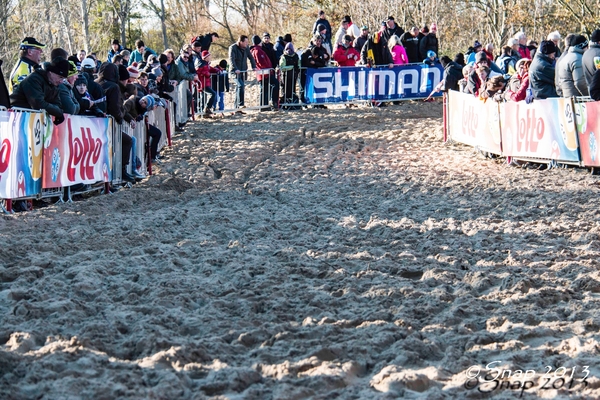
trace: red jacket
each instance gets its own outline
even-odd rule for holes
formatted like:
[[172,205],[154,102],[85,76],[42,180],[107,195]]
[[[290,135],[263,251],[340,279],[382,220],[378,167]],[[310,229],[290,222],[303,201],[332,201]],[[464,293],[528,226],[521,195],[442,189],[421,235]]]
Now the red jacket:
[[355,66],[357,61],[360,60],[360,55],[358,51],[353,47],[344,48],[341,44],[334,52],[332,56],[333,60],[337,62],[339,66],[345,67],[346,66]]
[[256,67],[261,70],[272,70],[270,71],[257,72],[257,80],[262,81],[264,77],[272,73],[274,73],[272,64],[269,57],[266,53],[261,46],[253,46],[250,51],[256,63]]
[[219,72],[219,70],[210,66],[208,63],[204,63],[199,67],[198,67],[196,71],[198,76],[199,77],[202,88],[209,87],[211,87],[211,74],[214,74]]

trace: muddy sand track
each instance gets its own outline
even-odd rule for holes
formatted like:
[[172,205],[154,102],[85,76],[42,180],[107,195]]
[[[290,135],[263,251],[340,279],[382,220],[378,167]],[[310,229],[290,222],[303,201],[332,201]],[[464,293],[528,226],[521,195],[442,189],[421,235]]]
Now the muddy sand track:
[[[516,374],[497,388],[482,382],[488,362],[506,371],[531,370],[536,373],[522,397],[599,398],[600,254],[599,179],[580,169],[537,170],[508,167],[499,161],[486,159],[464,146],[442,144],[441,104],[411,103],[379,109],[364,108],[251,114],[192,124],[175,138],[156,174],[129,190],[1,218],[0,263],[0,399],[146,398],[151,399],[253,398],[257,399],[404,398],[514,398],[521,394]],[[546,367],[566,367],[568,377],[576,367],[570,389],[555,379],[544,389]],[[474,375],[481,368],[481,375],[465,385],[468,372]],[[589,377],[582,383],[584,367],[589,366]]]

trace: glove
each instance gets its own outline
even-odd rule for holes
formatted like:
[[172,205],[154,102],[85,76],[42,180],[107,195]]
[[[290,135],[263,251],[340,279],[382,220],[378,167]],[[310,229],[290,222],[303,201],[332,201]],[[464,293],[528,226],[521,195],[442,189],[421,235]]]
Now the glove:
[[528,87],[526,91],[526,96],[525,100],[527,104],[530,104],[532,101],[533,103],[533,92],[531,87]]
[[143,115],[139,115],[136,117],[136,121],[142,121],[143,119]]
[[54,121],[53,121],[55,125],[60,125],[65,120],[64,115],[61,114],[57,116],[54,116]]

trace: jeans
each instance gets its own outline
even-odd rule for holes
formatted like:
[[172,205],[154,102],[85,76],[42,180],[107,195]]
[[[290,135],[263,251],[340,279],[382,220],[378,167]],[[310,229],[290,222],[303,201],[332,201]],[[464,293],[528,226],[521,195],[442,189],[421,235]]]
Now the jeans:
[[236,89],[236,93],[235,108],[238,108],[245,105],[244,99],[245,83],[245,75],[244,73],[240,73],[235,75]]
[[209,110],[212,108],[215,101],[216,92],[210,87],[205,87],[203,90],[203,105],[203,109],[204,111]]

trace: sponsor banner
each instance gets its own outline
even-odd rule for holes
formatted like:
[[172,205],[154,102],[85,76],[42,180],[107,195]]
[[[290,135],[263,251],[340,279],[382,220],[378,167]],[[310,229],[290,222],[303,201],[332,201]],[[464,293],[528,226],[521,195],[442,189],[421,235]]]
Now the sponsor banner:
[[448,117],[449,131],[450,138],[455,141],[469,145],[491,153],[502,154],[499,109],[499,104],[491,100],[484,102],[473,95],[463,93],[456,91],[449,91]]
[[65,114],[65,120],[62,124],[55,126],[51,136],[44,142],[44,165],[43,188],[54,188],[70,186],[80,183],[89,184],[101,181],[110,182],[112,174],[110,155],[112,154],[111,127],[108,118],[91,118],[80,116],[73,116]]
[[42,176],[43,144],[44,138],[52,124],[45,113],[33,112],[0,111],[0,198],[14,198],[34,196],[41,192],[42,184]]
[[580,161],[576,128],[575,116],[572,100],[564,98],[553,98],[542,100],[536,100],[530,104],[523,102],[506,102],[502,127],[502,142],[504,155],[515,157],[548,159],[557,161],[578,163]]
[[[377,100],[381,101],[424,98],[428,96],[443,78],[443,68],[439,65],[431,67],[423,64],[410,64],[402,66],[369,68],[365,67],[346,67],[308,68],[306,72],[307,76],[305,90],[305,103],[326,103],[345,102],[357,100]],[[441,97],[441,92],[433,94]]]
[[581,157],[584,166],[600,166],[600,102],[590,102],[586,103],[576,103],[575,108],[576,120]]

